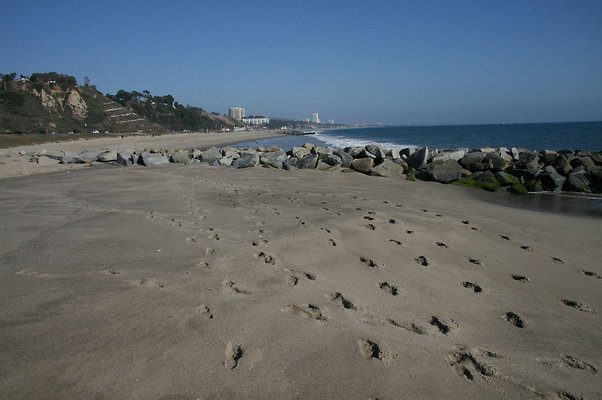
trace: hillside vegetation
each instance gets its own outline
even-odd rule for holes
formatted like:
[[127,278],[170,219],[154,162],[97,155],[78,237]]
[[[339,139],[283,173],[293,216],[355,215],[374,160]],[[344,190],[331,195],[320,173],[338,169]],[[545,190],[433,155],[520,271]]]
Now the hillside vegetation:
[[147,90],[138,96],[138,92],[131,93],[121,90],[115,95],[104,95],[85,79],[85,85],[79,85],[74,77],[54,72],[48,73],[35,73],[28,77],[22,75],[17,79],[15,73],[1,74],[0,99],[0,133],[19,133],[28,134],[37,133],[134,132],[160,132],[188,130],[197,131],[229,129],[238,123],[226,117],[206,112],[200,108],[180,105],[171,95],[161,96],[152,96]]

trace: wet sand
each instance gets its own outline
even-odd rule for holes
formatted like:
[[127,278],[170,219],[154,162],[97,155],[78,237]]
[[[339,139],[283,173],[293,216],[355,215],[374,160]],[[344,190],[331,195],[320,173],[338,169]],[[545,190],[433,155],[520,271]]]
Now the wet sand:
[[100,168],[0,180],[0,213],[3,226],[0,243],[0,389],[7,398],[196,399],[238,398],[285,399],[511,398],[530,399],[600,398],[600,372],[602,255],[600,219],[501,206],[473,196],[473,189],[433,183],[371,177],[353,173],[169,165],[160,167]]

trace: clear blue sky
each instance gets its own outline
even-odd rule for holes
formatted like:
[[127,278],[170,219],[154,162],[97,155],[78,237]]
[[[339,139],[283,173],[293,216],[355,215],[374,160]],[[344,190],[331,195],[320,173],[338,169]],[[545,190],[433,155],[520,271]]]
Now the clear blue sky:
[[32,73],[53,71],[74,75],[81,83],[87,75],[102,93],[124,90],[148,90],[157,95],[171,94],[180,102],[224,114],[229,106],[245,106],[247,113],[296,118],[309,117],[311,112],[319,112],[321,119],[345,122],[428,123],[474,123],[602,120],[602,0],[577,0],[507,1],[360,1],[356,0],[256,1],[127,1],[26,1],[3,0],[0,29],[2,41],[0,72]]

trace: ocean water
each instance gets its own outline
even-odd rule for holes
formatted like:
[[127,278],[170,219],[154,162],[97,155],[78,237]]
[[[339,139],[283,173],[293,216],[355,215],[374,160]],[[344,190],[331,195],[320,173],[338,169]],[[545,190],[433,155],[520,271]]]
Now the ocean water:
[[342,148],[349,146],[362,146],[368,144],[379,144],[386,148],[403,148],[413,146],[427,146],[433,148],[445,149],[491,147],[516,147],[534,150],[573,150],[584,149],[592,151],[602,151],[602,121],[596,122],[548,123],[513,124],[469,125],[415,126],[360,128],[317,131],[315,135],[297,136],[286,136],[254,142],[239,143],[238,148],[276,145],[286,150],[294,146],[299,146],[307,142],[318,145]]

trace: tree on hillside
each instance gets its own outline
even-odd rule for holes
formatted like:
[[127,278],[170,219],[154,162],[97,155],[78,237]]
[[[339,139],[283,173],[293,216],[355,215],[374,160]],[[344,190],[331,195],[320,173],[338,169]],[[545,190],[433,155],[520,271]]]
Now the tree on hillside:
[[4,89],[4,91],[7,91],[7,83],[13,81],[16,77],[17,74],[14,71],[13,73],[5,74],[0,74]]
[[84,76],[84,86],[86,86],[86,87],[90,85],[90,78],[88,76]]

